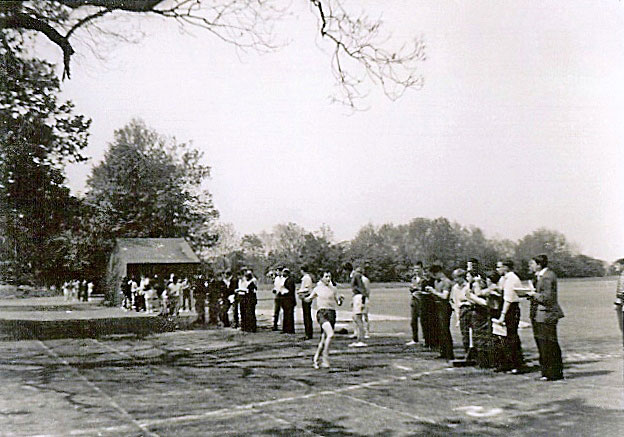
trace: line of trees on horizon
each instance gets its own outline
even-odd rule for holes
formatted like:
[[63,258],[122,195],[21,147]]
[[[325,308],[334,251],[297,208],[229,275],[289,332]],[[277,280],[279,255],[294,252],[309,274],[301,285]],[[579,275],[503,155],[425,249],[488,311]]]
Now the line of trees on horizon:
[[507,259],[515,260],[516,272],[523,278],[529,278],[528,263],[532,256],[542,253],[548,254],[550,266],[560,277],[600,277],[612,272],[608,263],[579,253],[562,233],[544,228],[539,229],[516,241],[487,238],[481,229],[473,226],[466,227],[442,217],[433,219],[419,217],[406,224],[385,224],[378,226],[370,224],[363,226],[352,240],[335,242],[330,228],[326,224],[316,231],[310,232],[295,223],[278,224],[269,232],[239,236],[231,224],[217,224],[217,243],[203,252],[201,256],[216,270],[231,268],[249,267],[259,274],[264,274],[279,265],[287,266],[297,274],[303,265],[315,272],[328,268],[344,280],[349,272],[341,271],[341,266],[347,261],[364,267],[371,280],[382,282],[404,281],[409,278],[410,270],[415,262],[421,261],[427,265],[434,261],[441,262],[448,272],[457,267],[465,267],[468,259],[477,258],[485,269],[493,269],[497,261]]

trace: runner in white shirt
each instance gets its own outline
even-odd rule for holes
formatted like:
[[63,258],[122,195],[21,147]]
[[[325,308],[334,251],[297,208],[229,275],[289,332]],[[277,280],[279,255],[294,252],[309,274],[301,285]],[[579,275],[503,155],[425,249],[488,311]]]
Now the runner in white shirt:
[[321,280],[308,297],[303,300],[310,302],[317,298],[317,305],[318,309],[316,315],[317,320],[322,329],[322,335],[316,352],[313,359],[314,368],[319,368],[318,357],[322,357],[321,367],[330,368],[329,359],[329,349],[334,333],[334,328],[336,320],[336,307],[341,305],[345,297],[337,295],[337,290],[331,282],[331,272],[324,272]]

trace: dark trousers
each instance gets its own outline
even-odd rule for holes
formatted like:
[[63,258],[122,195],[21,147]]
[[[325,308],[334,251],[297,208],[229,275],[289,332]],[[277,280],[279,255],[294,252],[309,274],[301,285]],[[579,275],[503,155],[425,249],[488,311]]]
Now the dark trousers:
[[311,312],[312,306],[312,302],[307,302],[302,299],[301,302],[303,313],[303,318],[306,338],[311,339],[313,338],[313,322]]
[[436,303],[438,313],[439,333],[439,337],[440,357],[449,360],[454,359],[453,344],[450,329],[450,320],[452,312],[452,308],[448,302],[445,301]]
[[472,309],[470,305],[465,305],[460,307],[459,312],[459,318],[460,330],[462,337],[462,341],[463,347],[465,352],[468,353],[470,349],[470,331],[472,320]]
[[276,294],[274,298],[274,303],[273,324],[273,330],[278,330],[279,318],[282,307],[282,297],[280,294]]
[[421,310],[421,304],[420,299],[412,297],[410,307],[411,305],[411,319],[412,339],[415,343],[419,341],[419,321]]
[[256,297],[254,293],[250,293],[241,297],[241,301],[240,305],[241,311],[241,330],[248,332],[256,332],[257,328],[257,324],[255,312],[256,305],[257,301]]
[[519,369],[523,364],[523,357],[520,339],[518,333],[518,329],[520,318],[520,308],[518,303],[511,303],[505,316],[505,323],[507,330],[507,336],[501,338],[502,353],[499,358],[499,367],[503,370]]
[[424,296],[421,300],[421,311],[420,313],[421,323],[425,345],[432,348],[437,348],[439,344],[439,326],[437,312],[435,302],[431,296]]
[[561,350],[558,342],[557,331],[557,323],[540,323],[533,320],[533,331],[535,340],[539,353],[539,360],[541,368],[542,376],[552,379],[559,379],[563,378],[563,368]]
[[[189,289],[185,289],[184,291],[183,289],[182,304],[182,309],[186,310],[187,308],[190,312],[191,306],[191,292]],[[188,305],[187,307],[187,303],[188,301]]]
[[203,324],[205,323],[205,296],[203,295],[196,295],[195,298],[195,308],[197,315],[197,322]]
[[[208,302],[208,323],[211,325],[218,325],[219,317],[219,308],[218,301],[217,299],[216,301],[214,297],[209,297]],[[196,306],[197,308],[197,303]]]
[[295,303],[294,299],[282,297],[281,300],[281,306],[283,313],[283,321],[282,332],[294,334],[295,332],[295,328],[294,313]]
[[224,327],[229,327],[230,323],[228,315],[229,307],[230,309],[230,304],[226,297],[224,298],[221,303],[219,310],[220,320]]

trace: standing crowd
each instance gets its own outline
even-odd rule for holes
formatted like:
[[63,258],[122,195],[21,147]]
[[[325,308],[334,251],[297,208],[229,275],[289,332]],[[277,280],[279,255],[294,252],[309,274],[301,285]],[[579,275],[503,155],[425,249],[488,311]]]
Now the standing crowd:
[[[525,288],[515,272],[513,260],[500,260],[493,271],[484,271],[478,260],[473,258],[463,267],[453,270],[451,280],[446,276],[440,263],[433,263],[426,269],[421,261],[413,265],[410,292],[412,337],[407,346],[420,344],[420,331],[425,348],[437,351],[442,360],[455,360],[451,327],[452,315],[455,311],[465,354],[462,363],[514,374],[521,373],[525,367],[518,329],[521,315],[520,299],[530,299],[530,316],[542,373],[541,379],[551,381],[563,379],[562,359],[557,334],[557,324],[563,313],[557,299],[557,277],[549,268],[547,255],[539,255],[530,260],[529,266],[534,275]],[[230,271],[218,273],[199,273],[190,278],[179,278],[173,273],[166,280],[158,275],[124,278],[121,285],[122,309],[155,312],[167,317],[177,316],[180,311],[190,311],[193,301],[197,315],[196,324],[206,324],[206,303],[208,308],[208,325],[239,328],[247,332],[257,332],[256,312],[258,281],[251,269],[242,268],[237,275]],[[313,361],[315,367],[329,367],[329,352],[335,328],[337,307],[343,304],[344,296],[339,295],[330,271],[322,271],[316,285],[308,265],[301,268],[301,285],[297,291],[295,279],[288,268],[279,267],[269,272],[274,294],[273,331],[278,331],[280,323],[282,334],[295,334],[295,310],[298,297],[302,306],[305,340],[313,339],[312,302],[317,302],[316,320],[321,328],[321,338]],[[365,347],[369,332],[370,282],[362,268],[346,263],[343,269],[349,272],[354,335],[349,347]]]
[[564,315],[557,298],[557,277],[548,267],[547,255],[538,255],[528,263],[534,277],[525,288],[514,270],[513,260],[504,260],[497,262],[495,271],[483,271],[477,259],[471,259],[464,268],[457,268],[452,273],[452,280],[445,275],[440,264],[434,263],[425,271],[421,262],[415,263],[410,289],[412,339],[406,345],[419,345],[419,326],[421,329],[425,347],[439,352],[439,359],[455,360],[450,326],[452,312],[456,313],[465,354],[463,363],[476,365],[482,368],[492,368],[499,372],[522,373],[524,369],[523,354],[518,330],[521,316],[520,298],[530,299],[530,316],[542,374],[540,379],[551,381],[563,379],[563,367],[557,332],[557,323]]

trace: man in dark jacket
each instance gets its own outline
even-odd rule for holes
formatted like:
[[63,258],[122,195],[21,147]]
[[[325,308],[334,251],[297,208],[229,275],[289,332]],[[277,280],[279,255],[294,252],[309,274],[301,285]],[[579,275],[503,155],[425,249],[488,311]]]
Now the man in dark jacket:
[[296,286],[294,278],[291,276],[288,268],[284,268],[282,273],[285,279],[284,281],[283,292],[280,300],[283,313],[283,326],[282,333],[294,334],[295,332],[294,310],[296,305],[296,295],[295,290]]
[[557,292],[557,278],[554,272],[548,268],[548,257],[542,254],[534,257],[530,262],[530,267],[536,272],[537,282],[535,290],[527,293],[531,300],[530,315],[535,340],[539,353],[539,358],[542,374],[541,380],[548,381],[554,381],[564,379],[561,351],[558,341],[557,332],[557,323],[564,315],[562,310],[558,303]]

